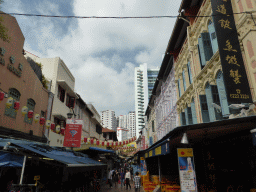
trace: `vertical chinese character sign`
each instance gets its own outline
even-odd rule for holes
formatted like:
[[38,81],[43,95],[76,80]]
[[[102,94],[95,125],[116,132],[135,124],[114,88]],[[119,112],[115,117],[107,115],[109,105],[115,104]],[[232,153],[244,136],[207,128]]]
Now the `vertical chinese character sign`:
[[177,149],[178,155],[179,168],[180,182],[181,192],[195,192],[199,191],[197,189],[196,177],[194,165],[193,153],[193,149],[191,148],[179,148]]
[[227,99],[229,104],[252,103],[251,93],[246,73],[242,56],[236,27],[232,9],[231,0],[211,0],[213,16],[213,20],[216,32],[219,49],[219,51],[223,73],[223,77],[227,95]]
[[78,124],[72,123],[74,124],[66,124],[66,127],[64,141],[63,146],[66,147],[80,147],[81,145],[81,138],[82,128],[82,124]]

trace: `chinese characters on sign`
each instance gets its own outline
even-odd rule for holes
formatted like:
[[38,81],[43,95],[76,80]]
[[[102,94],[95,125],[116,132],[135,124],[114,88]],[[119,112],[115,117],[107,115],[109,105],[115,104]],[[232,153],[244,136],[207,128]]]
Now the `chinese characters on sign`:
[[241,52],[240,46],[239,42],[235,23],[233,13],[231,2],[230,0],[211,0],[213,15],[213,20],[215,28],[218,41],[219,51],[223,73],[224,82],[226,90],[228,103],[230,104],[241,103],[252,103],[252,100],[248,81]]

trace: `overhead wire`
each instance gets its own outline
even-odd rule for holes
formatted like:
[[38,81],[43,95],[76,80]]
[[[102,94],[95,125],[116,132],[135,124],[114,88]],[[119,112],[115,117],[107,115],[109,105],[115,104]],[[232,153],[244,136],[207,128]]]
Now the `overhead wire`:
[[[7,13],[1,12],[0,14],[7,14],[15,16],[25,16],[42,17],[59,18],[68,18],[85,19],[146,19],[163,18],[176,18],[181,17],[180,15],[176,16],[143,16],[125,17],[107,16],[99,17],[101,16],[70,16],[52,15],[32,14],[20,13]],[[184,16],[188,18],[203,17],[208,17],[219,16],[228,15],[226,16],[233,14],[216,14],[214,15],[202,15],[196,16],[198,15],[192,16],[194,15]],[[249,11],[251,12],[246,12],[232,13],[234,14],[233,15],[238,14],[245,14],[243,13],[250,14],[255,13],[256,11]]]

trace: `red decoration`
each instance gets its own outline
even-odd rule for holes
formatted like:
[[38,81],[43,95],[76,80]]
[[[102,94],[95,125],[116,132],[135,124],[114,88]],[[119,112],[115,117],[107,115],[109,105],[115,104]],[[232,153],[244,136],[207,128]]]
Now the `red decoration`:
[[[27,115],[27,116],[29,119],[33,118],[33,116],[34,112],[31,110],[30,110]],[[41,122],[41,119],[40,120]],[[41,123],[40,122],[40,124],[41,124]]]
[[107,146],[109,146],[109,142],[107,142]]
[[118,142],[116,142],[116,146],[118,146]]
[[99,140],[97,140],[96,143],[96,145],[99,145]]
[[126,140],[126,144],[128,144],[128,140]]
[[111,146],[113,147],[114,146],[114,142],[112,142]]
[[14,108],[16,111],[19,110],[20,106],[20,102],[18,101],[17,100],[14,104]]
[[123,141],[123,145],[125,145],[125,141]]
[[122,145],[122,142],[119,142],[119,145]]
[[91,144],[95,143],[94,142],[94,139],[91,139]]
[[55,124],[53,123],[51,123],[51,126],[50,128],[53,132],[55,128]]
[[65,134],[65,129],[63,128],[61,128],[61,130],[60,134],[63,135]]
[[42,117],[40,119],[40,125],[44,125],[45,123],[45,119],[46,118]]
[[84,138],[84,142],[87,143],[87,138]]
[[104,146],[104,140],[102,143],[102,146]]
[[2,92],[0,92],[0,102],[4,99],[4,95],[6,95]]

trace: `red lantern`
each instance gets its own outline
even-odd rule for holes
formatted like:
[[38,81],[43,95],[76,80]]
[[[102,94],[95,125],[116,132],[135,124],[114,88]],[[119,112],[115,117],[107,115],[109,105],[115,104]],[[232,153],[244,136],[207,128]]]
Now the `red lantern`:
[[29,119],[33,118],[33,113],[35,113],[31,110],[30,110],[27,115],[27,116]]
[[128,144],[128,140],[126,140],[126,144]]
[[45,119],[46,118],[42,117],[40,119],[40,125],[44,125],[45,123]]
[[60,134],[63,135],[64,135],[65,131],[64,127],[63,129],[62,127],[61,130]]
[[119,142],[119,146],[120,145],[123,143]]
[[109,142],[107,142],[107,147],[109,147]]
[[94,139],[91,139],[91,144],[95,143],[94,142]]
[[125,141],[123,141],[123,145],[125,145]]
[[21,102],[17,101],[14,103],[14,107],[15,111],[18,111],[20,107],[20,103]]
[[114,146],[114,142],[112,142],[111,146],[113,147]]
[[104,146],[104,140],[102,143],[102,146]]
[[99,140],[97,140],[96,143],[96,145],[99,145]]
[[87,138],[85,136],[84,141],[84,143],[87,143]]
[[118,142],[116,142],[116,146],[118,146]]
[[51,126],[50,128],[53,132],[55,128],[55,124],[53,123],[51,123]]
[[0,92],[0,103],[4,98],[4,94],[5,96],[4,92]]

